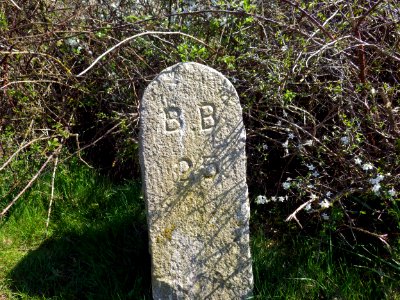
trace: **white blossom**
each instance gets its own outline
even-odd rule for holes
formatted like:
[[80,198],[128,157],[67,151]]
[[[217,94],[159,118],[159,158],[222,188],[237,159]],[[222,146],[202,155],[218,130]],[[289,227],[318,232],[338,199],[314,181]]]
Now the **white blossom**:
[[350,141],[348,137],[346,136],[342,136],[344,137],[341,137],[340,141],[341,139],[341,141],[344,145],[348,145]]
[[369,182],[374,185],[379,184],[381,180],[382,181],[384,178],[385,177],[381,174],[378,174],[376,178],[370,179]]
[[329,220],[329,216],[325,213],[322,213],[321,215],[322,219],[326,221]]
[[315,171],[311,174],[315,177],[319,177],[319,175],[320,175],[318,171]]
[[225,17],[223,17],[221,21],[221,26],[225,25],[227,22],[227,18]]
[[286,190],[290,188],[291,184],[290,182],[286,181],[282,183],[283,188]]
[[263,150],[268,150],[268,145],[267,144],[263,144],[262,146]]
[[303,146],[312,146],[313,144],[313,140],[307,140],[304,144],[303,142]]
[[312,208],[311,203],[308,203],[304,208],[305,211],[310,211]]
[[372,191],[376,194],[378,194],[381,187],[382,186],[378,183],[374,184],[374,186],[372,187]]
[[258,197],[257,195],[255,202],[258,204],[263,204],[267,203],[267,198],[265,196],[261,195],[259,195]]
[[364,165],[363,163],[362,169],[365,171],[372,170],[373,169],[373,165],[369,163],[365,163]]
[[294,139],[294,134],[293,133],[289,133],[288,135],[288,139]]
[[80,41],[79,40],[77,37],[71,37],[67,39],[66,38],[65,43],[72,47],[76,47],[78,46]]
[[285,202],[283,201],[288,200],[283,196],[279,196],[278,199],[280,202]]
[[395,189],[393,188],[389,190],[388,193],[391,197],[395,197],[397,193]]
[[357,157],[354,159],[355,163],[355,164],[360,165],[361,165],[362,161],[360,158]]
[[307,168],[311,171],[313,171],[315,168],[316,167],[312,164],[306,164]]
[[330,207],[331,205],[331,203],[326,199],[325,199],[319,203],[320,207],[324,209],[326,209]]

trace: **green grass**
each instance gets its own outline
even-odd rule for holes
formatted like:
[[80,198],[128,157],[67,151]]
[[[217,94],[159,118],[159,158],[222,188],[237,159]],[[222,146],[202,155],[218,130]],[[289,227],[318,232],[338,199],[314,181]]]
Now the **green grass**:
[[150,298],[150,260],[147,248],[147,232],[144,206],[144,202],[140,195],[140,186],[133,182],[116,185],[85,167],[76,166],[60,168],[56,181],[56,197],[47,239],[45,225],[48,203],[49,178],[45,178],[26,195],[13,210],[9,217],[0,223],[0,299],[145,299]]
[[283,236],[278,242],[266,239],[263,233],[255,233],[252,240],[255,283],[255,293],[259,299],[400,299],[400,288],[399,284],[400,270],[396,265],[391,266],[387,265],[388,260],[376,258],[369,250],[373,249],[378,250],[372,245],[360,245],[354,248],[341,245],[339,240],[334,242],[325,236],[320,238],[298,235]]
[[[18,203],[7,218],[0,221],[0,299],[151,299],[150,276],[150,263],[144,202],[141,196],[140,185],[134,182],[115,184],[84,166],[72,164],[60,167],[56,180],[56,197],[47,238],[45,224],[47,214],[50,176],[46,175]],[[346,247],[334,234],[330,235],[328,230],[318,237],[303,234],[296,231],[280,232],[270,236],[253,223],[252,239],[255,285],[255,299],[400,299],[400,267],[396,248],[389,254],[370,244],[360,244],[356,247]]]

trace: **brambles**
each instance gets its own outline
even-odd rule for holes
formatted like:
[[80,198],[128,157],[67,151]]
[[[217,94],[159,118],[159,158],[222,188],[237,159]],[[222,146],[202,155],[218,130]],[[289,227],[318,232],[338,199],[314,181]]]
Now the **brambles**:
[[[282,221],[289,216],[302,226],[307,223],[334,222],[337,231],[358,231],[371,236],[389,233],[389,243],[399,235],[398,206],[400,146],[399,113],[399,26],[400,12],[396,1],[349,2],[335,1],[211,1],[200,3],[189,1],[121,1],[104,4],[100,1],[88,1],[87,5],[75,0],[30,2],[25,0],[18,3],[19,9],[10,0],[0,4],[0,63],[1,67],[0,140],[1,165],[16,151],[21,150],[2,171],[1,209],[5,207],[25,186],[48,158],[62,147],[58,155],[61,163],[72,154],[80,154],[87,163],[100,167],[116,178],[138,176],[138,165],[135,161],[137,145],[138,107],[144,87],[163,69],[179,61],[192,60],[209,65],[225,74],[234,84],[241,98],[248,136],[248,180],[252,199],[265,194],[258,201],[274,208]],[[101,55],[112,49],[80,78],[76,76],[84,71]],[[113,49],[120,42],[139,33],[143,35]],[[150,32],[176,32],[169,35],[144,34]]]

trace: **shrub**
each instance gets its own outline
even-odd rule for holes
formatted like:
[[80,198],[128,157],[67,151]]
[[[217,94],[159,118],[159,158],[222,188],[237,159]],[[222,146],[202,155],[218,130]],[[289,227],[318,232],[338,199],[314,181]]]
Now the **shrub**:
[[[399,230],[398,205],[400,145],[399,118],[399,23],[400,13],[395,1],[300,1],[280,0],[264,2],[242,1],[211,1],[200,3],[189,1],[117,1],[113,2],[64,0],[55,2],[42,0],[34,3],[26,0],[18,2],[8,1],[1,3],[0,28],[2,100],[1,105],[1,163],[6,162],[18,149],[22,149],[1,172],[5,184],[1,194],[3,207],[21,191],[44,164],[81,154],[88,163],[102,168],[116,178],[138,176],[136,159],[139,101],[144,88],[162,69],[179,61],[195,61],[212,66],[227,75],[238,90],[242,102],[248,135],[248,180],[252,198],[269,206],[256,208],[265,217],[264,211],[273,207],[281,219],[295,220],[300,226],[328,221],[338,231],[356,232],[377,238],[385,244]],[[144,33],[114,48],[91,68],[87,69],[94,60],[125,39]],[[143,34],[150,31],[165,33]]]

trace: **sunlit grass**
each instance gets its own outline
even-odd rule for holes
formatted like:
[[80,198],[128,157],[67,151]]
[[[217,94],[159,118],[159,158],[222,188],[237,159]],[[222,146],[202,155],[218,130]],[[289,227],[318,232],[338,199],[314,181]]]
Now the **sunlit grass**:
[[[45,223],[47,215],[50,177],[43,177],[0,224],[0,299],[151,299],[150,276],[150,259],[148,254],[147,233],[144,202],[142,198],[140,184],[133,182],[115,184],[84,166],[73,164],[60,167],[56,180],[56,196],[47,237]],[[391,253],[383,252],[372,244],[361,244],[348,247],[327,230],[320,236],[307,235],[295,230],[281,230],[271,236],[253,223],[252,238],[253,267],[255,280],[254,299],[400,299],[399,281],[400,277],[400,265],[396,254],[397,248],[393,248]]]
[[1,222],[0,237],[0,296],[9,298],[36,299],[139,299],[149,297],[150,289],[149,257],[147,247],[147,232],[143,200],[140,191],[140,185],[131,181],[117,185],[85,167],[74,165],[60,168],[56,181],[56,196],[47,237],[45,223],[47,215],[49,187],[47,178],[42,179],[19,203],[7,218]]

